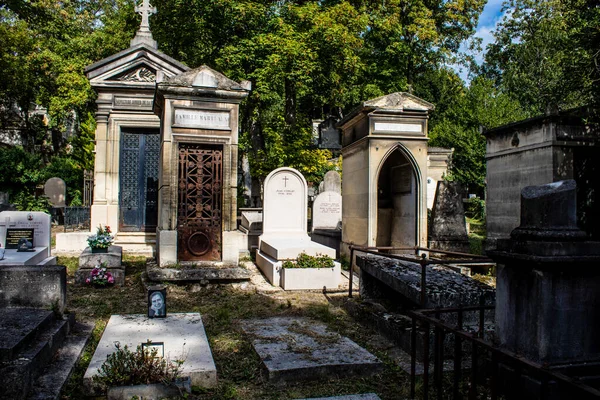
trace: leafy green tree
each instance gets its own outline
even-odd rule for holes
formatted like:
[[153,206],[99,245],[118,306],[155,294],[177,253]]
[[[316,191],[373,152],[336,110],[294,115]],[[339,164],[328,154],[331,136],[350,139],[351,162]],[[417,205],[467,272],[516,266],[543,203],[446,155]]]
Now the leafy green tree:
[[495,42],[488,47],[484,69],[486,75],[495,80],[496,85],[513,94],[530,114],[535,115],[554,112],[560,109],[566,109],[584,105],[593,100],[593,85],[600,78],[598,66],[598,40],[591,44],[590,39],[599,39],[598,27],[600,23],[600,13],[598,5],[586,0],[507,0],[503,9],[508,12],[495,33]]

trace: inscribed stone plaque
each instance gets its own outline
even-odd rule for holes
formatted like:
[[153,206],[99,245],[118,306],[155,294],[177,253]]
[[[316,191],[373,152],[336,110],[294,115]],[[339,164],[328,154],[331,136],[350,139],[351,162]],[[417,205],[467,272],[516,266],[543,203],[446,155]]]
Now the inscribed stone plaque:
[[17,229],[21,230],[26,229],[33,229],[34,233],[33,237],[36,248],[43,247],[47,247],[48,251],[47,256],[50,257],[50,231],[51,219],[50,215],[43,212],[13,211],[4,211],[0,213],[0,243],[5,243],[8,229]]
[[34,229],[14,229],[8,228],[7,230],[5,244],[5,249],[18,249],[18,244],[21,239],[25,239],[35,245],[34,238]]
[[60,178],[55,177],[47,180],[44,186],[44,193],[48,198],[53,207],[65,207],[66,187],[65,181]]
[[377,132],[403,133],[421,133],[423,129],[421,124],[394,123],[382,122],[375,122],[374,127],[374,131]]
[[230,129],[230,116],[229,112],[199,110],[183,109],[175,109],[174,125],[179,127],[198,128],[204,128],[222,130]]
[[116,108],[125,108],[142,109],[146,109],[151,110],[153,105],[153,98],[138,98],[115,96],[114,103]]
[[307,191],[307,185],[305,179],[297,170],[290,168],[279,168],[270,173],[265,180],[264,189],[263,224],[263,233],[275,232],[306,233]]
[[327,192],[327,191],[318,195],[313,204],[313,210],[312,229],[341,229],[342,211],[342,198],[340,194],[335,192]]

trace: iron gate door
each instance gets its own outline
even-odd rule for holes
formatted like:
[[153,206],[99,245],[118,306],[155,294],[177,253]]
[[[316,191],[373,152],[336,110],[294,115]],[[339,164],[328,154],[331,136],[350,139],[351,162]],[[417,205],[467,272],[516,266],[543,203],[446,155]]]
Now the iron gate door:
[[189,144],[180,144],[179,150],[178,193],[178,209],[177,226],[179,242],[178,249],[179,260],[194,260],[221,261],[222,229],[222,155],[223,151],[221,146]]
[[127,232],[152,232],[156,231],[158,208],[158,171],[160,144],[160,133],[141,133],[123,132],[121,140],[120,165],[120,207],[119,230]]

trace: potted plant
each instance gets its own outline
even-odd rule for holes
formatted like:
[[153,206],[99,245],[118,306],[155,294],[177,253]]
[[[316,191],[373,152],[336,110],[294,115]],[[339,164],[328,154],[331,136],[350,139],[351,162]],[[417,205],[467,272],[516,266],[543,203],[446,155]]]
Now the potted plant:
[[112,244],[115,238],[111,235],[111,231],[109,226],[103,227],[99,224],[96,234],[92,235],[88,237],[87,241],[92,253],[107,253],[109,248]]
[[148,396],[149,391],[153,394],[152,398],[170,398],[181,395],[185,392],[191,392],[190,381],[181,378],[181,370],[184,360],[171,361],[159,355],[157,347],[153,346],[151,340],[143,345],[138,345],[135,351],[131,351],[126,344],[123,348],[119,342],[115,343],[116,351],[109,355],[99,370],[98,375],[94,377],[94,384],[99,389],[108,391],[109,398],[117,398],[130,399],[135,396],[139,398],[143,395]]
[[110,271],[107,271],[107,266],[106,262],[101,262],[100,264],[94,267],[91,271],[89,276],[86,280],[86,284],[95,286],[96,287],[105,287],[114,284],[114,278]]
[[295,260],[287,260],[282,263],[281,280],[281,287],[286,290],[311,289],[322,289],[323,287],[336,288],[339,286],[341,273],[340,264],[328,256],[319,254],[312,256],[302,252]]

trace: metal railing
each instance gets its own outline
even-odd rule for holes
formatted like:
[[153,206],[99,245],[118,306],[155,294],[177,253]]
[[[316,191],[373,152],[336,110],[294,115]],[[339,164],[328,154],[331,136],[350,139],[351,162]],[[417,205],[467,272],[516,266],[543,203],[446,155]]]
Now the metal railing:
[[[359,251],[363,253],[387,257],[387,258],[420,264],[421,268],[421,280],[420,303],[422,307],[426,307],[427,291],[427,265],[458,264],[479,264],[483,262],[492,262],[492,260],[486,257],[465,253],[445,251],[416,246],[412,247],[369,247],[350,245],[350,258],[349,297],[353,297],[353,277],[354,259],[355,251]],[[415,257],[404,256],[396,254],[382,253],[383,251],[388,252],[410,251],[415,253]],[[452,259],[432,259],[427,256],[432,253],[439,254],[448,257],[457,257]]]
[[90,207],[64,207],[64,229],[65,233],[68,229],[77,230],[89,230],[91,221]]
[[[538,398],[545,399],[552,393],[566,399],[600,399],[600,391],[582,383],[576,379],[528,360],[517,354],[494,345],[484,339],[483,315],[486,310],[493,309],[493,306],[481,306],[407,311],[412,320],[411,345],[411,366],[410,397],[414,400],[416,393],[416,352],[417,332],[421,330],[423,337],[423,358],[422,399],[428,400],[430,392],[430,353],[430,337],[432,328],[434,349],[432,359],[434,368],[433,373],[434,392],[440,400],[443,394],[451,393],[443,382],[444,348],[444,340],[447,335],[454,336],[452,399],[464,398],[461,386],[466,378],[468,384],[467,397],[472,400],[478,398],[478,384],[486,391],[486,397],[495,400],[501,394],[510,396],[511,383],[519,382],[524,376],[539,382]],[[479,312],[479,329],[473,333],[462,330],[464,312]],[[463,377],[464,342],[469,344],[471,352],[470,359],[470,372],[468,377]],[[499,371],[501,367],[515,372],[510,381],[500,382]],[[452,326],[447,322],[442,320],[441,315],[450,313],[457,313],[457,326]],[[526,398],[522,385],[514,384],[511,389],[520,391],[512,394],[511,398]],[[585,368],[579,371],[581,376],[586,376]]]

